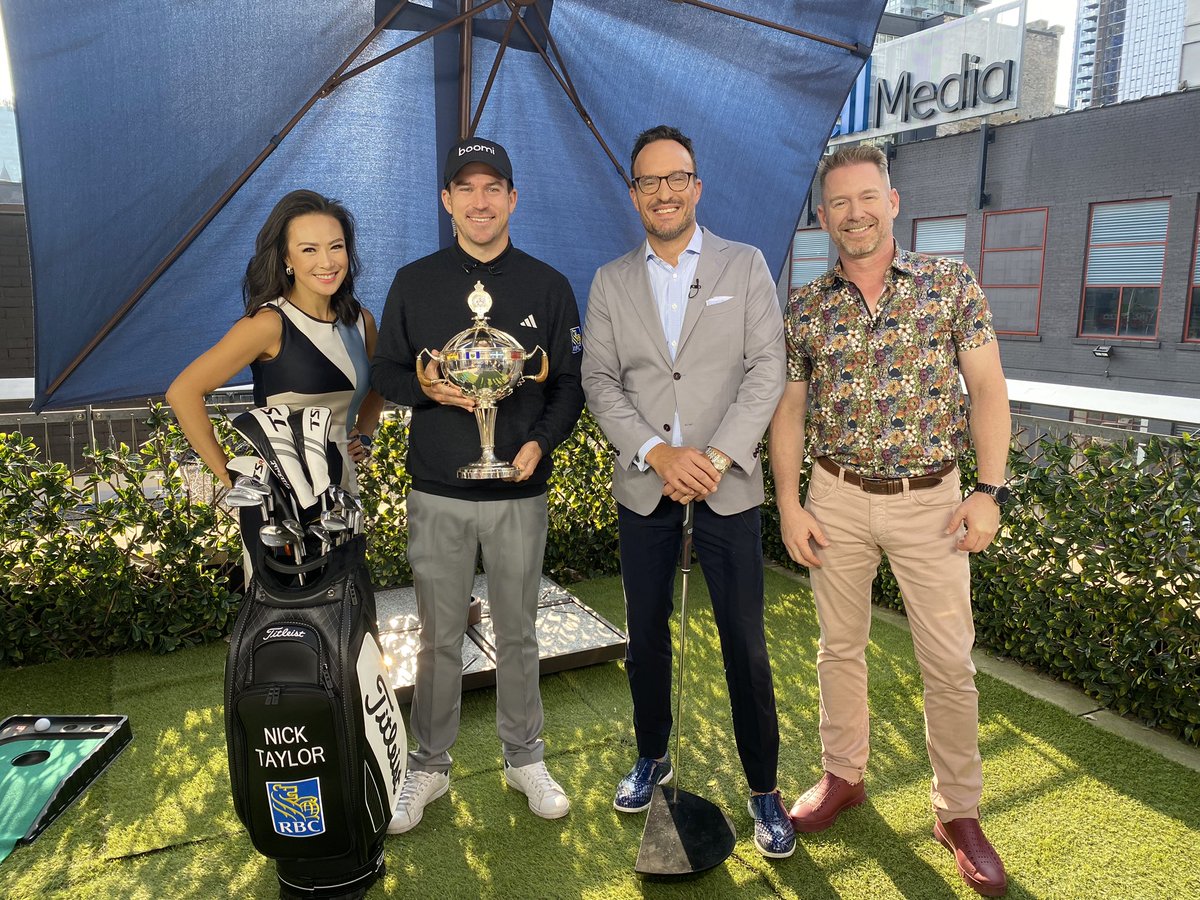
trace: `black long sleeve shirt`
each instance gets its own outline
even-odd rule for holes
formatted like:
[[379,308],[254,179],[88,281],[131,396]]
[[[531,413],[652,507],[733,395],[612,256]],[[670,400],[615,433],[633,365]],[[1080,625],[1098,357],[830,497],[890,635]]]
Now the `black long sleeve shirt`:
[[[479,263],[456,244],[400,268],[393,281],[382,316],[371,372],[372,386],[387,399],[412,408],[407,464],[416,490],[442,496],[473,501],[522,498],[543,494],[552,467],[551,451],[572,433],[584,403],[580,374],[581,335],[578,308],[568,280],[556,270],[512,246],[490,263]],[[424,394],[416,377],[416,356],[422,349],[440,350],[454,335],[471,325],[473,314],[465,302],[478,280],[493,299],[487,323],[515,337],[528,352],[540,345],[549,356],[549,373],[545,382],[526,381],[498,403],[494,451],[499,459],[511,461],[525,442],[535,439],[543,451],[536,471],[524,482],[458,479],[457,469],[480,458],[480,441],[474,414],[461,408],[437,404]],[[535,357],[525,366],[532,374],[542,361]]]

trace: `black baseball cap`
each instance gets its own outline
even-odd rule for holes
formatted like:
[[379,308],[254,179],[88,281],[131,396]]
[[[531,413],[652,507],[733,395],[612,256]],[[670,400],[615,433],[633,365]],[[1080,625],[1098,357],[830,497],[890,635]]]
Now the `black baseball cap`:
[[493,169],[508,181],[511,188],[513,182],[512,169],[508,154],[502,146],[492,141],[476,137],[461,141],[450,148],[446,158],[443,176],[443,186],[447,187],[462,168],[471,163],[482,163]]

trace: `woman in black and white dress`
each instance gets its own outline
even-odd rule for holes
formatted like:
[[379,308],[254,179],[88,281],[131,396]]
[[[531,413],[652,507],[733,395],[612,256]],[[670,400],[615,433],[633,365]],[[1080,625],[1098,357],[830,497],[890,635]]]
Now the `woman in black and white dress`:
[[243,284],[246,312],[216,345],[192,362],[175,380],[165,395],[192,446],[226,488],[232,486],[233,478],[226,467],[228,459],[214,435],[204,398],[248,366],[253,374],[255,405],[321,406],[330,408],[330,437],[343,454],[342,487],[357,494],[354,464],[366,458],[384,401],[369,385],[369,369],[378,330],[371,314],[355,299],[353,281],[360,265],[354,247],[354,220],[342,204],[311,191],[297,190],[284,196],[271,212],[258,235]]

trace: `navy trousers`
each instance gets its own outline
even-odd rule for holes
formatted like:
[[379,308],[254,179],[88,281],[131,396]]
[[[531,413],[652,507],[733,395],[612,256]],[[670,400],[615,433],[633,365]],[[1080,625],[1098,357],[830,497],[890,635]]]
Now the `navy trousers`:
[[[737,748],[750,789],[768,793],[776,788],[779,737],[775,698],[763,622],[763,572],[760,513],[757,507],[729,516],[716,515],[705,502],[696,502],[693,537],[696,554],[709,589],[723,657]],[[639,756],[657,758],[666,754],[672,727],[672,642],[669,628],[675,578],[680,560],[684,506],[665,497],[650,516],[641,516],[618,504],[618,522],[628,638],[625,664],[633,701],[635,730]]]

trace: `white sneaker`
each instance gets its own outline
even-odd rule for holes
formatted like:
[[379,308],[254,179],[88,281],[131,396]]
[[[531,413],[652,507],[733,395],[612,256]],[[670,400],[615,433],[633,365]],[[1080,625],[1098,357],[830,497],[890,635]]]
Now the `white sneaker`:
[[552,778],[543,762],[539,761],[522,767],[514,767],[506,762],[504,771],[505,779],[508,785],[524,793],[528,798],[528,806],[533,813],[545,819],[558,819],[568,814],[570,806],[569,801],[560,785]]
[[387,829],[388,834],[399,834],[407,832],[420,823],[425,806],[445,794],[449,785],[449,773],[420,771],[409,769],[407,773],[398,798],[394,815]]

